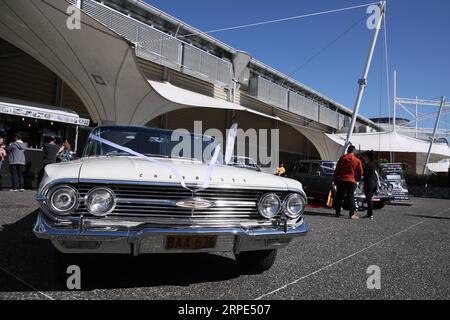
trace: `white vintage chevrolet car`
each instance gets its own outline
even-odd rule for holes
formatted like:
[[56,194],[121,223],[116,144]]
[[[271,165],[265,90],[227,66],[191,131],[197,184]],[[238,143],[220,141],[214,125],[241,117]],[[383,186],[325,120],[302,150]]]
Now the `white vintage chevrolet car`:
[[[191,155],[174,156],[172,151],[177,142],[171,141],[172,131],[141,127],[101,126],[92,131],[82,158],[71,162],[46,165],[44,177],[37,194],[40,210],[33,231],[37,237],[50,240],[60,253],[93,253],[130,254],[204,252],[233,252],[240,266],[247,272],[258,273],[270,268],[275,260],[277,249],[287,245],[293,238],[307,233],[307,225],[302,216],[306,205],[306,197],[300,182],[277,176],[217,163],[212,172],[204,159],[198,160]],[[200,139],[202,148],[214,142],[212,138],[188,134],[194,145]],[[201,190],[197,189],[206,179],[208,187]],[[126,151],[133,150],[135,154]]]

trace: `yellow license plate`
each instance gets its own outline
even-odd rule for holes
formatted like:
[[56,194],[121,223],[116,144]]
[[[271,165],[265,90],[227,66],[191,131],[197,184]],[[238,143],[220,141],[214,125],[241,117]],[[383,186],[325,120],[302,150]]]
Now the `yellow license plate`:
[[165,248],[168,250],[196,250],[210,248],[216,248],[217,236],[166,236]]

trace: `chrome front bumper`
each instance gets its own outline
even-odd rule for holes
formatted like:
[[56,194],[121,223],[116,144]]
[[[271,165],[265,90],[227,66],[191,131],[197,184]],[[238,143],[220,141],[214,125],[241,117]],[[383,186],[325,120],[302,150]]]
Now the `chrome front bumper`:
[[[265,226],[253,227],[234,227],[230,228],[208,227],[144,227],[140,229],[126,228],[119,228],[112,226],[103,226],[87,227],[88,223],[81,223],[79,227],[74,227],[66,221],[52,221],[41,212],[38,216],[32,232],[39,238],[51,240],[54,246],[60,251],[66,253],[96,253],[129,254],[136,255],[150,253],[208,252],[229,252],[238,253],[244,251],[249,251],[273,249],[277,249],[288,245],[292,238],[304,235],[308,232],[308,225],[304,219],[284,230],[282,226],[274,228]],[[215,248],[188,250],[165,250],[165,243],[166,237],[175,235],[214,235],[218,237]]]

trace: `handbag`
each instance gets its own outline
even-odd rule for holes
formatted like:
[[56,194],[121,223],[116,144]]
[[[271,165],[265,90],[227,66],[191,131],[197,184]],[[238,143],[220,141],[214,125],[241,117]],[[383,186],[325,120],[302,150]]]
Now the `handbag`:
[[326,206],[329,208],[333,208],[334,196],[334,191],[333,187],[330,187],[327,198],[327,201]]

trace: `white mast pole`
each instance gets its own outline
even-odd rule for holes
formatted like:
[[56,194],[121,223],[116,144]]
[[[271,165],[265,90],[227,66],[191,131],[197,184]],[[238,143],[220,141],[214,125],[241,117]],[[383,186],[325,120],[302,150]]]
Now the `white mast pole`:
[[416,96],[415,113],[415,121],[416,119],[415,124],[415,138],[418,138],[418,97]]
[[394,81],[393,85],[394,97],[393,117],[393,128],[394,134],[396,131],[396,115],[397,97],[397,72],[398,71],[394,70]]
[[429,161],[432,148],[433,144],[434,143],[437,130],[441,115],[443,107],[445,103],[445,99],[444,95],[441,99],[441,102],[438,114],[436,120],[434,128],[432,137],[431,139],[429,148],[425,164],[423,170],[423,175],[425,175],[427,170],[427,166]]
[[354,129],[360,106],[365,89],[367,85],[367,80],[375,48],[376,43],[379,33],[381,26],[382,21],[385,14],[386,1],[382,1],[380,4],[380,16],[378,19],[367,60],[363,74],[362,78],[358,81],[359,89],[354,107],[353,114],[351,120],[350,126],[347,135],[346,140],[343,152],[344,154],[350,144],[350,142]]

